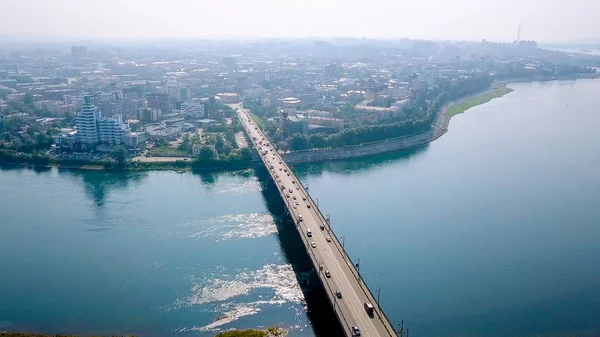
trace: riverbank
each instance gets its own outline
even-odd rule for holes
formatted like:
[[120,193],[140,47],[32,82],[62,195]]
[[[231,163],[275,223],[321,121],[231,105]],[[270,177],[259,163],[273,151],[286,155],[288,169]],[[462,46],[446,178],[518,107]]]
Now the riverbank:
[[67,170],[88,171],[119,171],[123,172],[136,171],[152,171],[203,172],[240,171],[257,167],[257,163],[251,162],[244,164],[223,166],[205,167],[193,166],[192,162],[158,162],[138,164],[133,163],[125,167],[107,167],[99,163],[88,163],[79,165],[54,163],[46,164],[10,163],[0,162],[0,166],[16,168],[17,167],[39,169],[48,169],[55,168]]
[[488,102],[495,98],[501,97],[513,91],[513,89],[507,87],[507,85],[515,82],[507,81],[498,82],[494,82],[491,87],[485,90],[445,104],[440,111],[433,125],[431,142],[432,141],[436,140],[448,131],[448,128],[451,118],[466,111],[471,108]]
[[[244,330],[233,330],[225,332],[218,333],[215,337],[284,337],[288,334],[284,328],[270,327],[265,330],[250,329]],[[76,337],[71,335],[64,335],[58,334],[54,335],[40,334],[31,334],[27,333],[15,332],[0,331],[0,337]],[[122,337],[126,335],[118,335]],[[130,335],[128,336],[132,337],[135,335]]]
[[467,110],[472,107],[486,103],[495,98],[500,97],[512,91],[505,82],[497,82],[487,89],[478,93],[464,97],[458,100],[448,103],[442,107],[436,118],[430,131],[416,135],[350,147],[328,149],[324,150],[302,151],[287,153],[283,155],[284,159],[291,164],[295,164],[311,162],[320,162],[354,158],[407,149],[419,146],[424,145],[437,139],[447,132],[450,119],[454,116]]
[[[281,328],[271,327],[266,330],[257,330],[253,329],[241,330],[233,330],[225,332],[218,333],[215,337],[282,337],[286,336],[286,331]],[[62,335],[32,334],[16,332],[10,332],[0,331],[0,337],[76,337],[71,335]],[[120,335],[122,337],[125,335]],[[133,337],[133,335],[129,336]]]
[[483,104],[488,102],[495,98],[501,97],[513,91],[513,89],[507,87],[506,84],[494,83],[490,89],[483,92],[467,98],[455,102],[446,108],[446,112],[441,112],[447,114],[451,118],[456,115],[462,113],[471,108],[475,106]]
[[492,100],[503,96],[513,91],[508,85],[512,83],[529,82],[542,82],[560,80],[595,79],[600,78],[600,74],[579,74],[575,76],[553,77],[541,77],[529,79],[514,79],[497,81],[493,83],[491,87],[485,90],[459,99],[448,103],[442,107],[433,124],[431,131],[398,139],[391,139],[378,142],[350,147],[308,151],[302,151],[287,153],[282,156],[291,164],[295,164],[311,162],[322,162],[335,160],[355,158],[412,148],[419,146],[424,145],[437,139],[447,132],[451,118],[466,111],[471,108],[488,102]]

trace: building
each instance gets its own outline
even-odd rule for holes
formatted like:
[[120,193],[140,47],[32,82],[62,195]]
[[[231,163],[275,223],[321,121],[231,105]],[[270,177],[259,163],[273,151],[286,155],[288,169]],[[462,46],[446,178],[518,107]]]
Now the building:
[[294,133],[308,134],[308,119],[295,116],[287,116],[287,127],[288,128],[284,129],[284,134],[296,134]]
[[157,121],[161,118],[161,110],[157,109],[153,109],[147,108],[149,109],[142,109],[138,110],[138,119],[144,123],[156,122]]
[[208,145],[194,144],[192,147],[192,156],[194,157],[198,157],[200,153],[200,151],[204,148],[210,148],[215,154],[217,153],[215,145]]
[[37,101],[33,103],[35,108],[48,111],[55,116],[63,116],[67,113],[74,112],[78,110],[73,104],[67,104],[59,101],[45,100],[40,100],[42,101]]
[[152,124],[147,126],[146,127],[146,131],[148,138],[148,140],[153,141],[160,139],[171,141],[175,140],[182,135],[182,128],[174,126],[170,127],[163,124]]
[[165,93],[151,93],[147,95],[148,107],[152,109],[160,110],[162,114],[167,114],[171,113],[171,106],[169,98],[169,94]]
[[64,100],[66,104],[72,104],[75,108],[78,111],[85,102],[85,96],[83,95],[64,95]]
[[191,118],[195,119],[198,118],[204,118],[205,116],[205,107],[203,102],[199,101],[186,101],[181,104],[181,108],[182,112]]
[[110,117],[102,117],[101,113],[92,102],[92,96],[85,96],[85,103],[82,105],[81,110],[76,116],[77,142],[86,150],[96,149],[99,144],[117,145],[121,143],[123,136],[127,130],[127,125],[122,123],[122,115],[118,114]]
[[354,106],[354,110],[364,112],[363,119],[371,121],[379,121],[383,119],[391,118],[397,116],[401,111],[405,103],[405,100],[400,100],[397,102],[402,102],[397,105],[393,104],[389,107],[383,107],[367,105],[372,102],[366,100]]
[[282,100],[282,106],[285,108],[293,108],[298,107],[301,103],[301,102],[298,98],[292,97],[287,97]]
[[252,84],[251,78],[248,76],[239,76],[237,79],[237,85],[239,89],[245,90],[250,88]]
[[84,148],[90,149],[94,149],[98,144],[97,117],[98,110],[92,103],[92,96],[85,96],[84,103],[76,116],[77,140],[80,145]]
[[147,138],[145,133],[143,132],[128,132],[123,135],[122,141],[124,145],[129,148],[134,150],[136,152],[142,151],[145,147],[146,142]]
[[121,143],[122,139],[125,134],[127,130],[127,126],[123,123],[121,114],[109,117],[101,117],[100,111],[98,113],[97,126],[99,143],[104,144],[113,145],[117,145]]
[[239,94],[235,93],[217,93],[215,98],[216,100],[221,102],[222,103],[239,103],[240,99]]
[[77,142],[77,130],[71,129],[60,129],[60,133],[52,136],[54,144],[55,144],[57,149],[66,150],[73,151]]
[[341,119],[327,117],[311,116],[309,114],[308,119],[308,123],[311,125],[316,125],[332,129],[338,131],[342,130],[344,127],[344,121]]

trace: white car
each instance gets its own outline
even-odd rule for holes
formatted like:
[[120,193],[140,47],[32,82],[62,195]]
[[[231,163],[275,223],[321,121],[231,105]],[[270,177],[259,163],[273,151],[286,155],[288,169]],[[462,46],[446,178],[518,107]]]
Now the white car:
[[327,236],[326,239],[327,242],[331,242],[331,237],[329,236]]
[[311,246],[312,248],[316,248],[316,243],[313,241],[311,241]]

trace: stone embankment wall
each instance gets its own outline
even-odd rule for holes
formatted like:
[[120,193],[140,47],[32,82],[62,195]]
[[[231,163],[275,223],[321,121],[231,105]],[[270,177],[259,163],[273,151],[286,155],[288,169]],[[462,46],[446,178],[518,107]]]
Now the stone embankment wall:
[[444,106],[438,114],[433,124],[431,131],[416,135],[403,138],[390,140],[369,144],[365,144],[352,147],[339,148],[320,150],[291,152],[282,155],[287,163],[292,164],[311,162],[320,162],[333,160],[354,158],[388,152],[406,149],[414,147],[428,143],[442,136],[447,130],[449,123],[451,117],[447,115],[447,108],[455,104],[459,104],[477,95],[476,94],[451,103]]
[[292,152],[284,154],[283,157],[287,163],[292,164],[311,162],[319,162],[332,160],[353,158],[358,157],[405,149],[424,144],[433,140],[433,132],[427,132],[425,133],[400,139],[386,141],[370,144],[366,144],[353,147],[340,148],[321,150]]

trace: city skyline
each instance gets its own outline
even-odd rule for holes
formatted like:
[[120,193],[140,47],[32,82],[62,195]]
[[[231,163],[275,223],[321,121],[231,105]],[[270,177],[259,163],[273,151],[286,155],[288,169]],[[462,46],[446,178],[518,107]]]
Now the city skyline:
[[539,0],[492,2],[484,3],[473,0],[413,2],[382,0],[371,0],[368,6],[356,0],[299,1],[295,0],[279,1],[264,0],[219,2],[206,3],[189,0],[155,1],[130,0],[124,3],[116,0],[97,2],[82,0],[41,1],[37,0],[4,0],[2,7],[7,14],[0,23],[2,38],[124,40],[139,39],[260,39],[268,38],[345,37],[391,39],[476,40],[484,39],[508,43],[516,39],[518,27],[521,21],[521,39],[549,43],[600,40],[596,34],[600,25],[593,15],[600,10],[600,3],[588,0],[546,2]]

